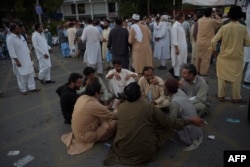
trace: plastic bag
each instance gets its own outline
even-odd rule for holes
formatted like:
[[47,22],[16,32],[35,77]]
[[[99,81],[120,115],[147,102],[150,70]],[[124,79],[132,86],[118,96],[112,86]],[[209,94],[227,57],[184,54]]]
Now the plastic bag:
[[110,50],[109,49],[106,53],[106,58],[107,62],[111,62],[112,60],[112,55]]
[[71,56],[75,57],[77,54],[77,48],[75,44],[70,50],[70,56]]

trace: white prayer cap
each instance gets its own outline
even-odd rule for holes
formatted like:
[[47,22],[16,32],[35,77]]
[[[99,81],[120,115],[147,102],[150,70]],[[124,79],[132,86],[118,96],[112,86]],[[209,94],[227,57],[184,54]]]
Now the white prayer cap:
[[132,17],[133,20],[139,21],[140,19],[140,15],[136,14],[133,14]]
[[161,21],[168,21],[169,17],[168,15],[162,15],[161,17]]

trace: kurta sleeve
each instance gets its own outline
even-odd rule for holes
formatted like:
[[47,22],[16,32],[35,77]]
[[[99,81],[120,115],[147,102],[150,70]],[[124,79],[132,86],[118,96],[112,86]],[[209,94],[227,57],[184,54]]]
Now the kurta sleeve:
[[196,101],[195,99],[194,104],[195,102],[199,102],[200,101],[205,102],[207,98],[208,88],[208,86],[205,80],[203,80],[199,89],[196,96]]
[[102,93],[103,100],[108,101],[109,99],[109,94],[108,90],[106,86],[102,80],[103,79],[98,78],[99,82],[101,86],[101,90],[103,94]]
[[244,46],[250,46],[250,35],[247,30],[248,29],[245,29],[245,33],[244,42]]
[[160,125],[166,129],[167,129],[171,130],[176,129],[180,130],[181,129],[185,126],[189,124],[187,120],[185,119],[174,119],[169,116],[163,112],[159,109],[153,106],[153,117],[154,121],[158,122]]
[[223,27],[221,27],[217,33],[213,38],[211,41],[211,46],[213,51],[217,50],[216,49],[216,46],[218,41],[221,40],[222,36]]
[[180,46],[179,45],[177,37],[177,28],[179,27],[172,27],[171,32],[171,39],[172,45],[176,46]]
[[84,28],[81,38],[82,42],[86,42],[86,40],[87,38],[85,29]]
[[131,44],[133,44],[135,40],[135,30],[132,28],[131,27],[129,34],[128,42]]
[[165,100],[166,98],[164,91],[164,87],[163,86],[159,86],[160,97],[155,100],[156,103],[158,104]]
[[78,95],[80,95],[86,92],[86,86],[82,86],[81,88],[80,86],[80,89],[76,91]]
[[37,33],[33,35],[32,38],[32,43],[35,49],[38,54],[36,54],[38,57],[39,58],[47,53],[46,52],[43,48],[40,47],[40,40],[38,35],[40,34]]
[[14,41],[12,41],[12,37],[9,37],[9,39],[7,39],[7,46],[10,57],[14,59],[14,58],[18,58],[17,57],[14,46]]
[[181,112],[181,108],[179,106],[177,102],[172,101],[170,106],[170,110],[169,115],[171,118],[176,119],[178,118]]

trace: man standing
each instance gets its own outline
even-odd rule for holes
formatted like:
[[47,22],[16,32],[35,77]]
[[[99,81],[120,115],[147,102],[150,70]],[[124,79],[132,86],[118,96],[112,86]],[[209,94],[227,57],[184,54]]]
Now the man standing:
[[107,48],[108,47],[109,50],[111,50],[113,60],[120,60],[122,63],[122,68],[127,69],[129,69],[129,45],[128,41],[129,33],[127,29],[122,27],[122,19],[120,18],[116,18],[115,21],[116,25],[115,28],[111,29],[109,36]]
[[166,64],[166,59],[169,59],[170,57],[170,29],[168,22],[167,24],[168,18],[168,16],[166,15],[162,15],[160,20],[159,22],[155,22],[154,27],[153,39],[154,41],[154,57],[158,58],[159,59],[161,64],[158,68],[159,70],[163,70],[167,69]]
[[152,52],[151,46],[150,43],[151,34],[149,28],[145,25],[139,23],[140,19],[140,16],[137,14],[133,14],[132,18],[134,23],[131,27],[129,35],[129,42],[132,46],[132,51],[133,65],[136,73],[140,74],[143,72],[141,71],[145,66],[149,66],[153,67]]
[[183,13],[180,13],[176,15],[175,20],[176,20],[171,29],[171,57],[172,61],[173,73],[174,77],[179,78],[182,64],[188,63],[187,62],[187,44],[185,31],[182,25],[183,22],[185,17]]
[[10,57],[11,57],[13,66],[13,71],[17,78],[18,87],[23,95],[27,95],[28,91],[35,92],[40,91],[40,89],[36,87],[34,77],[34,69],[32,59],[32,57],[26,41],[22,35],[21,34],[21,30],[19,26],[14,23],[10,25],[10,28],[11,34],[7,39],[7,45]]
[[109,26],[109,20],[105,20],[104,23],[103,27],[104,27],[103,31],[102,32],[102,56],[104,63],[104,65],[106,69],[107,70],[111,69],[111,64],[112,64],[110,60],[109,63],[106,57],[108,49],[107,48],[108,40],[111,28]]
[[245,26],[239,23],[239,19],[241,18],[241,7],[237,6],[230,7],[229,16],[231,20],[228,24],[221,27],[214,38],[212,40],[212,47],[214,51],[216,48],[216,44],[219,40],[223,41],[221,43],[220,52],[218,56],[216,65],[218,82],[218,100],[223,101],[226,94],[225,90],[226,82],[231,83],[232,87],[232,103],[242,103],[247,102],[241,98],[241,87],[243,60],[243,56],[244,52],[243,50],[244,46],[250,46],[250,40],[249,35]]
[[86,50],[84,56],[84,62],[88,63],[87,64],[87,66],[92,67],[96,70],[98,74],[102,74],[103,72],[102,60],[101,53],[101,49],[100,45],[101,37],[100,33],[97,28],[93,26],[93,21],[90,17],[87,21],[88,26],[83,30],[83,35],[82,33],[81,40],[84,42],[86,42]]
[[207,8],[205,11],[205,12],[204,16],[197,21],[198,25],[197,37],[196,44],[196,66],[198,73],[202,76],[207,77],[207,74],[210,66],[210,62],[212,54],[212,52],[209,48],[211,44],[211,41],[215,34],[216,29],[222,24],[222,20],[221,19],[216,12],[212,14],[214,18],[211,18],[212,13],[212,9],[211,8]]
[[41,24],[35,24],[35,31],[32,36],[32,43],[35,50],[36,55],[39,63],[39,72],[38,77],[41,83],[44,84],[51,83],[55,83],[55,81],[51,80],[51,61],[49,51],[51,49],[49,45],[48,47],[47,41],[43,33],[43,28]]
[[83,76],[81,74],[75,73],[71,73],[66,84],[63,85],[58,88],[57,88],[56,92],[60,98],[60,103],[62,112],[64,119],[64,123],[67,124],[71,124],[71,120],[74,107],[75,103],[79,96],[76,91],[77,90],[79,90],[82,85],[82,80]]
[[68,58],[70,53],[68,41],[67,34],[65,27],[65,25],[61,25],[59,28],[58,37],[59,35],[59,41],[62,52],[62,54],[64,58]]
[[124,90],[127,100],[119,105],[117,111],[117,131],[110,151],[108,155],[104,161],[104,165],[112,165],[116,164],[131,165],[137,165],[141,164],[146,163],[151,160],[155,155],[160,147],[164,144],[175,129],[181,129],[187,125],[192,124],[198,126],[202,125],[203,120],[199,118],[175,119],[170,118],[164,113],[160,110],[152,105],[144,101],[140,100],[141,94],[140,87],[135,81],[126,86]]
[[116,118],[116,112],[109,111],[107,107],[98,102],[98,97],[99,99],[101,86],[96,80],[87,86],[86,90],[86,94],[79,97],[75,104],[73,113],[72,118],[72,132],[65,134],[60,139],[65,143],[67,148],[67,152],[72,155],[76,155],[84,152],[88,150],[93,147],[95,142],[102,141],[106,140],[113,136],[115,132],[117,123]]
[[208,86],[206,82],[203,77],[198,76],[197,73],[196,67],[192,64],[185,64],[182,69],[182,78],[179,83],[179,88],[188,96],[190,101],[194,104],[195,109],[199,116],[201,116],[208,113],[208,104],[206,103],[207,99],[208,90]]
[[154,105],[159,108],[165,108],[169,106],[169,100],[166,98],[164,90],[164,81],[159,77],[154,75],[153,67],[147,66],[143,68],[143,76],[139,79],[138,84],[139,84],[141,89],[141,93],[142,99]]
[[119,93],[123,93],[124,87],[130,83],[133,82],[135,82],[135,80],[138,76],[139,75],[126,69],[123,69],[121,63],[122,65],[121,61],[117,60],[113,60],[113,63],[114,69],[110,70],[106,76],[106,80],[107,78],[109,81],[109,89],[117,98]]

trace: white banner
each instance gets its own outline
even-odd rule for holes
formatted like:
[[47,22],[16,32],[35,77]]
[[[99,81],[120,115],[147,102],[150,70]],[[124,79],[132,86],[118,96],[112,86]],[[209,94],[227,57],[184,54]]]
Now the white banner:
[[235,4],[235,0],[183,0],[182,2],[183,4],[186,3],[194,5],[203,6],[221,6]]

